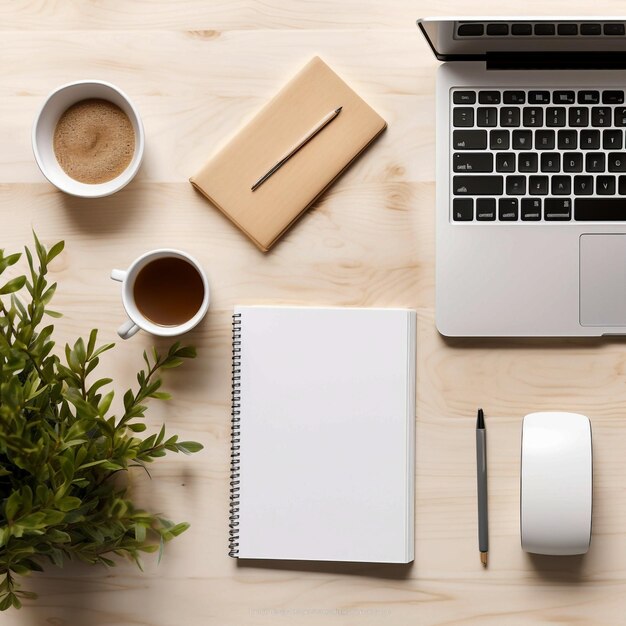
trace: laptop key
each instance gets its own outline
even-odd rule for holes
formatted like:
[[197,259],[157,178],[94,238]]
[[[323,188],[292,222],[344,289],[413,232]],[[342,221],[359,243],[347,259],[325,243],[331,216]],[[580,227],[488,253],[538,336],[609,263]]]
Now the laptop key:
[[582,130],[580,133],[580,148],[584,150],[596,150],[600,148],[600,130]]
[[478,100],[480,104],[500,104],[500,91],[479,91]]
[[558,130],[558,149],[563,150],[571,150],[577,148],[577,131],[573,130]]
[[563,172],[583,172],[583,157],[582,153],[567,152],[563,154]]
[[497,125],[497,108],[493,107],[481,107],[477,109],[476,121],[477,119],[477,126],[482,127],[493,127]]
[[494,23],[492,24],[488,24],[486,29],[487,35],[492,36],[507,36],[509,31],[508,24],[504,23]]
[[499,221],[518,221],[518,200],[515,198],[500,198],[498,203],[499,215]]
[[529,104],[550,104],[550,91],[530,91],[528,95],[528,100]]
[[523,198],[521,201],[521,219],[524,221],[537,221],[541,220],[542,200],[538,198]]
[[615,176],[601,175],[596,178],[596,193],[599,195],[614,195],[616,186],[616,180]]
[[616,107],[614,110],[614,125],[620,127],[626,126],[626,107]]
[[564,107],[548,107],[546,110],[546,126],[553,127],[561,127],[565,126],[566,122],[566,113]]
[[576,198],[574,204],[574,219],[580,221],[626,221],[626,203],[623,198],[595,198]]
[[478,198],[476,201],[476,219],[479,221],[494,221],[496,218],[496,200],[493,198]]
[[555,35],[555,25],[548,23],[539,23],[534,25],[534,32],[536,36],[551,36]]
[[482,23],[465,23],[467,24],[462,24],[458,27],[457,34],[460,36],[482,36],[484,32],[484,27]]
[[574,195],[591,195],[593,192],[593,177],[586,175],[574,176]]
[[570,104],[575,102],[575,95],[574,91],[566,90],[568,91],[553,91],[553,104]]
[[605,23],[603,29],[604,35],[611,36],[623,36],[625,33],[624,23]]
[[529,173],[538,172],[538,154],[533,152],[523,153],[519,155],[518,167],[519,172]]
[[520,125],[520,107],[502,107],[500,110],[500,125],[504,127],[516,127]]
[[458,127],[472,127],[474,124],[474,109],[471,107],[455,107],[453,110],[453,126]]
[[596,173],[605,171],[605,153],[597,152],[591,152],[586,154],[585,165],[585,171],[590,172]]
[[552,187],[551,191],[552,195],[571,195],[571,176],[565,176],[561,175],[552,177]]
[[503,91],[503,104],[524,104],[526,99],[526,95],[524,91]]
[[578,104],[595,104],[599,103],[600,99],[599,91],[592,90],[594,91],[584,90],[578,92]]
[[624,104],[624,90],[608,90],[602,92],[602,104]]
[[590,35],[594,36],[597,35],[601,35],[601,23],[585,23],[580,25],[580,31],[581,35],[585,35],[589,36]]
[[528,191],[530,195],[548,195],[549,179],[547,176],[530,176],[529,179],[529,191]]
[[532,36],[532,25],[528,23],[519,23],[517,24],[513,24],[511,28],[511,34],[515,36]]
[[603,131],[603,149],[608,150],[618,150],[622,148],[623,136],[623,131],[616,129],[608,129]]
[[513,149],[518,150],[532,150],[532,131],[528,130],[513,130],[512,137]]
[[487,196],[495,196],[502,195],[503,191],[504,181],[502,176],[489,176],[481,175],[475,176],[457,175],[453,177],[453,193],[456,195]]
[[508,150],[510,143],[510,131],[506,130],[490,130],[490,149],[495,150]]
[[540,107],[523,107],[523,125],[527,127],[539,127],[543,125],[543,109]]
[[541,154],[541,172],[551,173],[560,172],[560,153],[550,153],[546,152]]
[[585,107],[571,107],[569,110],[569,126],[576,127],[581,127],[588,126],[589,122],[589,109]]
[[544,219],[547,221],[567,221],[571,220],[572,214],[572,202],[570,198],[546,198],[544,202]]
[[487,148],[487,131],[483,130],[455,130],[453,133],[453,148],[456,150],[483,150]]
[[526,177],[522,176],[506,176],[506,191],[507,195],[524,195],[526,192]]
[[626,176],[620,175],[618,178],[618,194],[621,195],[626,195]]
[[453,217],[454,221],[473,221],[473,200],[470,198],[455,198],[453,201]]
[[555,131],[551,130],[536,130],[535,133],[535,149],[542,150],[553,150],[555,146]]
[[578,25],[570,23],[563,23],[557,25],[557,31],[558,35],[565,36],[574,36],[578,34]]
[[598,127],[605,127],[611,125],[611,109],[608,107],[592,107],[591,114],[591,125]]
[[511,173],[515,171],[516,162],[516,158],[515,153],[497,153],[496,156],[496,172],[509,172]]
[[463,152],[453,154],[453,172],[470,172],[487,173],[493,171],[493,154],[486,152],[475,153]]
[[476,101],[476,93],[473,91],[455,91],[453,94],[453,104],[474,104]]

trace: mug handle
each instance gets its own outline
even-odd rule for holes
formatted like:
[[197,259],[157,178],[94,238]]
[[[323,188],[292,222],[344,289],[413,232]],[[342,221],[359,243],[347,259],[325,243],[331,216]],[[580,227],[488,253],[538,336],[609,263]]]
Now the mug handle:
[[[133,322],[133,321],[129,319],[119,327],[117,331],[119,336],[123,339],[127,339],[131,337],[137,333],[141,328]],[[113,269],[111,272],[111,278],[116,281],[121,282],[125,280],[127,272],[123,270]]]
[[127,339],[131,337],[137,333],[141,328],[131,320],[129,319],[119,327],[117,331],[118,335],[123,339]]
[[114,268],[111,272],[111,279],[116,280],[114,281],[122,282],[125,280],[127,272],[123,270],[115,269]]

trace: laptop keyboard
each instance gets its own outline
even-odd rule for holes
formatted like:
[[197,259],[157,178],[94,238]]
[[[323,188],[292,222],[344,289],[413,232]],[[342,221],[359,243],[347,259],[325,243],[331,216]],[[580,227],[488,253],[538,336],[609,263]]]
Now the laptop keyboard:
[[502,90],[465,88],[452,91],[452,172],[452,220],[456,222],[551,222],[626,221],[626,145],[624,139],[626,124],[626,108],[623,89],[526,89]]

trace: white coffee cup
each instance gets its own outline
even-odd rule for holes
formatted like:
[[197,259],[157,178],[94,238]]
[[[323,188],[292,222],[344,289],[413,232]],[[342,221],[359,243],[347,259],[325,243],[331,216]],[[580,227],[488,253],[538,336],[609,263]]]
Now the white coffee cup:
[[[35,120],[32,131],[32,147],[37,164],[45,177],[60,190],[72,195],[87,198],[95,198],[110,195],[121,189],[134,178],[142,162],[144,150],[144,130],[138,111],[126,94],[111,83],[94,80],[83,80],[64,85],[59,87],[50,94],[42,106]],[[53,142],[56,126],[63,113],[71,106],[80,101],[93,98],[103,99],[111,102],[121,108],[131,121],[135,134],[135,149],[131,161],[125,170],[115,178],[106,182],[94,184],[82,183],[72,178],[62,169],[55,156]]]
[[[186,253],[179,250],[162,248],[147,252],[136,259],[127,270],[112,269],[111,278],[122,283],[122,302],[129,319],[119,327],[117,332],[122,339],[129,339],[141,329],[158,336],[167,337],[179,335],[187,332],[194,328],[205,316],[209,307],[209,287],[206,275],[199,263],[192,257]],[[144,267],[152,262],[164,258],[177,258],[187,261],[195,268],[202,280],[204,291],[202,303],[194,316],[184,323],[173,326],[164,326],[154,323],[143,315],[137,307],[134,296],[134,283],[139,273]]]

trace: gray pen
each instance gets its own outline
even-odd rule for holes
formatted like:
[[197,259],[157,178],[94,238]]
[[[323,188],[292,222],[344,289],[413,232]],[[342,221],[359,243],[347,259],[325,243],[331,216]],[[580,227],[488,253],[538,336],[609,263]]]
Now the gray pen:
[[484,419],[484,414],[482,409],[478,409],[476,428],[476,449],[477,471],[478,516],[478,528],[480,559],[483,567],[487,567],[488,547],[488,513],[487,480],[486,447],[486,433]]

